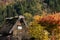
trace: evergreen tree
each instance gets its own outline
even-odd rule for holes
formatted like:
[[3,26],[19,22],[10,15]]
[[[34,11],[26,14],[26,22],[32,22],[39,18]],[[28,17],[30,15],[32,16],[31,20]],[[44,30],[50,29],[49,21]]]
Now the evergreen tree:
[[60,4],[59,0],[46,0],[43,2],[47,4],[47,6],[52,10],[50,11],[55,13],[56,12],[60,12]]

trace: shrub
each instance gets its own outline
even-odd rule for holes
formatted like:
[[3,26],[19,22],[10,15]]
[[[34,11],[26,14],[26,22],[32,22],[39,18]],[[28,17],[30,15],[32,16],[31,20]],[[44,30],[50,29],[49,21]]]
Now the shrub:
[[29,32],[30,36],[36,38],[38,40],[42,40],[47,39],[48,40],[48,33],[47,36],[44,32],[44,29],[41,25],[36,23],[37,22],[32,22],[30,23]]

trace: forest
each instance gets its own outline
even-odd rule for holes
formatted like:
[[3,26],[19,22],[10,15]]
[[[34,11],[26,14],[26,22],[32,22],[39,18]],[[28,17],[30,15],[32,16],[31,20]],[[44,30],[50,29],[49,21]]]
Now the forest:
[[[25,16],[27,23],[29,27],[28,33],[33,37],[38,39],[36,40],[60,40],[60,0],[13,0],[13,2],[11,2],[11,3],[6,0],[6,2],[4,1],[6,3],[2,3],[0,6],[0,26],[1,28],[3,24],[4,26],[5,19],[6,17],[10,18],[8,17],[13,17],[21,15]],[[7,4],[7,2],[8,2],[8,3]],[[39,35],[39,36],[38,37],[38,35]]]

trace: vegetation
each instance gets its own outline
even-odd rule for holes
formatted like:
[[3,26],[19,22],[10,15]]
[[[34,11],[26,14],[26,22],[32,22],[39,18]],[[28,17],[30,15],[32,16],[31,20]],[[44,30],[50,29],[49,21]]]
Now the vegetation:
[[[30,23],[31,25],[30,26],[31,26],[30,33],[35,36],[35,37],[37,38],[38,35],[40,35],[39,33],[41,33],[42,36],[41,37],[44,37],[44,38],[46,37],[47,38],[46,40],[51,39],[53,40],[54,39],[55,40],[56,39],[56,40],[59,40],[59,38],[58,35],[60,34],[59,31],[56,30],[60,30],[60,18],[59,17],[60,14],[57,13],[57,14],[48,14],[48,15],[45,15],[43,16],[42,14],[40,17],[39,15],[36,15],[34,17],[35,20],[33,20],[33,22]],[[46,32],[48,34],[44,35],[44,32]],[[39,24],[40,28],[37,28]],[[40,38],[41,40],[45,40],[42,38],[42,39]],[[36,34],[32,34],[36,32]],[[37,35],[36,37],[35,35]],[[48,37],[47,35],[49,35]],[[37,19],[39,19],[37,20]],[[41,27],[43,27],[41,28]],[[42,29],[43,28],[43,30]],[[39,29],[41,29],[39,30]],[[39,32],[37,33],[37,32]],[[35,17],[36,17],[36,18]],[[37,25],[37,26],[36,26]],[[36,28],[36,29],[35,29]],[[38,30],[38,31],[37,30]],[[41,30],[42,30],[42,31]],[[41,31],[41,32],[40,31]],[[47,31],[47,32],[46,31]],[[42,32],[43,32],[43,33]],[[40,37],[40,36],[39,36]],[[50,38],[49,38],[50,37]]]
[[[1,4],[0,9],[0,26],[1,28],[5,21],[6,16],[7,17],[13,17],[21,15],[24,15],[25,17],[29,27],[29,31],[28,31],[31,37],[34,37],[38,39],[36,40],[50,40],[48,39],[56,40],[54,39],[59,40],[60,40],[60,32],[59,34],[60,30],[59,32],[60,28],[60,0],[43,0],[45,1],[41,0],[15,0],[11,3],[8,3],[8,5],[4,3],[6,2],[3,3],[6,5]],[[8,0],[6,0],[6,1],[7,1]]]
[[44,30],[43,26],[42,26],[34,21],[32,23],[31,21],[29,27],[29,31],[28,31],[30,36],[33,37],[38,40],[48,40],[49,39],[48,34],[49,34],[47,30]]

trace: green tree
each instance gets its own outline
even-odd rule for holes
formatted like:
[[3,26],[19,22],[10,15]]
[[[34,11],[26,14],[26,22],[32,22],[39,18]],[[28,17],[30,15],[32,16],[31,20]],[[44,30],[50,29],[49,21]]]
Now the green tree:
[[14,5],[12,4],[6,6],[6,11],[7,17],[13,17],[17,15],[17,13],[15,9],[14,10]]
[[53,13],[58,12],[60,12],[60,1],[58,0],[46,0],[44,1],[47,5],[47,8],[48,6],[50,10],[51,8],[51,12],[55,12]]
[[36,1],[38,0],[21,0],[23,1],[18,1],[14,4],[14,8],[15,8],[17,13],[20,15],[20,14],[24,14],[26,12],[30,12],[28,13],[34,14],[38,12],[39,13],[41,13],[42,10],[41,9],[42,4],[41,4],[40,0]]
[[5,7],[0,6],[0,27],[1,27],[4,21],[4,19],[6,15],[7,14],[4,14]]

